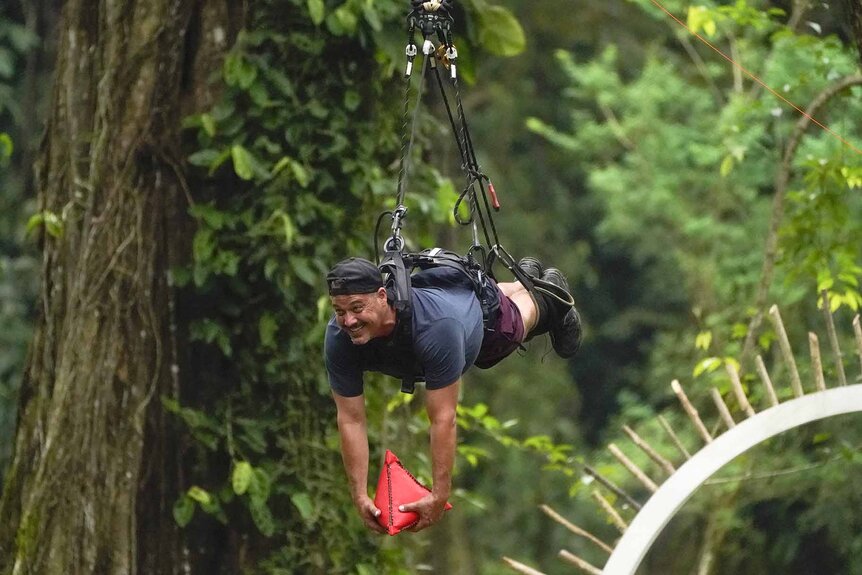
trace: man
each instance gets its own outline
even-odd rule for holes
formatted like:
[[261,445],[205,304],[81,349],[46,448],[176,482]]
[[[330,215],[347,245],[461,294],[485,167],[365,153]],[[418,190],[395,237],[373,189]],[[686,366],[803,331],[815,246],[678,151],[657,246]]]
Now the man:
[[[429,418],[433,485],[430,494],[421,500],[402,506],[401,511],[417,512],[419,519],[411,531],[419,531],[440,520],[450,493],[456,443],[456,409],[462,374],[472,365],[487,368],[499,362],[532,337],[550,332],[554,349],[563,358],[573,357],[580,345],[580,319],[576,310],[541,292],[531,293],[519,282],[491,284],[500,305],[493,326],[483,326],[483,311],[473,286],[459,270],[445,267],[430,268],[411,275],[412,341],[399,341],[398,315],[390,300],[379,269],[370,261],[360,258],[348,258],[335,265],[326,276],[330,297],[335,314],[327,327],[325,339],[326,366],[336,406],[342,456],[354,503],[365,524],[374,531],[385,532],[376,520],[380,513],[369,496],[367,487],[369,458],[363,385],[363,371],[376,371],[400,378],[415,374],[426,382],[426,407]],[[527,274],[569,292],[566,278],[555,268],[545,269],[535,258],[524,258],[518,263]]]

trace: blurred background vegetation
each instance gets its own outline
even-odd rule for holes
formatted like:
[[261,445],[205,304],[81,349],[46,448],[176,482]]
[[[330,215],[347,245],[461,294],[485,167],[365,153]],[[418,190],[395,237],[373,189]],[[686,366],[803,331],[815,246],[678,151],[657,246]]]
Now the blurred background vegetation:
[[[692,452],[700,442],[675,410],[669,381],[679,378],[702,411],[711,414],[709,388],[717,386],[735,409],[723,365],[741,354],[755,308],[783,155],[795,139],[767,303],[780,305],[806,383],[811,381],[806,332],[824,332],[818,294],[828,291],[845,351],[854,348],[849,323],[862,302],[862,155],[819,128],[793,134],[800,114],[693,37],[648,0],[460,2],[456,14],[464,100],[481,166],[493,179],[504,207],[497,221],[503,243],[516,257],[529,254],[568,272],[587,333],[577,359],[561,362],[544,339],[490,371],[465,377],[455,507],[442,524],[417,536],[377,539],[362,531],[347,497],[319,350],[327,310],[321,275],[330,263],[349,254],[371,255],[373,219],[393,201],[400,125],[405,1],[257,1],[215,81],[224,87],[224,98],[211,112],[187,118],[188,168],[195,177],[191,215],[198,224],[188,268],[175,270],[189,335],[208,388],[162,402],[184,422],[189,488],[175,506],[175,516],[202,549],[219,545],[211,531],[225,528],[255,542],[246,571],[264,573],[510,573],[499,558],[507,554],[550,574],[573,572],[555,556],[564,547],[601,566],[603,552],[572,537],[537,508],[546,503],[610,543],[618,534],[589,498],[594,485],[581,467],[585,461],[644,501],[647,495],[605,451],[613,441],[657,478],[663,475],[623,439],[622,424],[632,426],[670,458],[674,454],[655,417],[666,413]],[[742,457],[701,490],[666,530],[645,564],[643,573],[862,573],[862,461],[859,418],[853,416],[790,432]],[[39,271],[38,247],[26,228],[36,210],[32,173],[51,85],[59,2],[5,2],[0,17],[0,438],[0,471],[10,459],[20,381],[35,313]],[[803,109],[824,90],[860,70],[846,2],[687,2],[668,0],[665,7]],[[461,182],[440,102],[429,96],[409,195],[408,233],[416,246],[468,247],[468,235],[451,225],[449,212]],[[376,377],[367,385],[373,458],[392,448],[421,477],[428,478],[427,429],[420,401],[400,396],[396,381]],[[858,84],[833,96],[816,116],[852,143],[862,144],[862,88]],[[770,325],[764,323],[753,336],[777,383],[784,381]],[[317,410],[325,425],[290,426],[306,409]],[[859,368],[848,353],[846,367],[854,380]],[[752,365],[743,365],[746,383],[754,381]],[[256,486],[246,497],[235,481]],[[827,381],[835,382],[835,367],[827,361]],[[750,395],[762,406],[759,386]],[[628,520],[635,510],[619,505]]]

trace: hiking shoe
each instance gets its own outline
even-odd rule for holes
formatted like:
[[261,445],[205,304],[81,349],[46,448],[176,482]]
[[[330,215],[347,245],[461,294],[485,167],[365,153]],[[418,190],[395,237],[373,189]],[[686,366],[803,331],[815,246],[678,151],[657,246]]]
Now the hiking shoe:
[[[574,306],[569,307],[555,300],[553,304],[563,316],[552,325],[549,332],[554,350],[561,358],[568,359],[576,354],[580,346],[582,334],[581,323],[579,314]],[[569,285],[564,275],[557,268],[549,268],[543,273],[542,280],[557,286],[570,293]]]
[[541,278],[544,271],[544,268],[542,264],[538,259],[528,256],[523,258],[518,262],[518,266],[527,274],[533,278]]

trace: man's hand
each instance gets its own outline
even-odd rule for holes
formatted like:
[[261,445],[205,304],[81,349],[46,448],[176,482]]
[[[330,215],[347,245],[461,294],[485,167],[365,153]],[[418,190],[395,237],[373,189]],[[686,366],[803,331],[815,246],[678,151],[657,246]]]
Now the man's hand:
[[441,499],[433,494],[430,494],[425,497],[415,502],[399,506],[399,511],[404,512],[416,512],[419,516],[419,520],[408,530],[412,532],[418,532],[439,521],[443,515],[446,503],[446,499]]
[[368,528],[379,533],[386,533],[387,531],[378,523],[377,518],[380,516],[381,512],[375,505],[368,495],[360,495],[354,498],[354,503],[363,521]]

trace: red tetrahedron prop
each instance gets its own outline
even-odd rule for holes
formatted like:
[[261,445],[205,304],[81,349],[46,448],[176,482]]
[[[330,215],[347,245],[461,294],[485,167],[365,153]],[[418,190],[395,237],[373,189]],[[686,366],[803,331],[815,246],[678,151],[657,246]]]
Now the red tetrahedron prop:
[[[429,494],[430,490],[417,481],[403,466],[395,454],[386,450],[384,464],[379,477],[374,501],[375,505],[381,512],[377,520],[387,531],[389,535],[393,536],[417,522],[420,517],[416,512],[400,512],[397,508],[401,505],[415,502]],[[447,510],[453,507],[447,502],[445,508]]]

